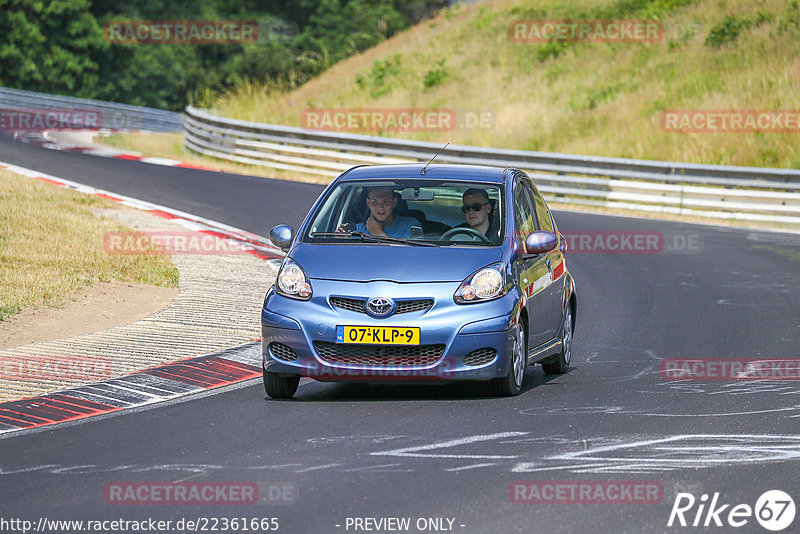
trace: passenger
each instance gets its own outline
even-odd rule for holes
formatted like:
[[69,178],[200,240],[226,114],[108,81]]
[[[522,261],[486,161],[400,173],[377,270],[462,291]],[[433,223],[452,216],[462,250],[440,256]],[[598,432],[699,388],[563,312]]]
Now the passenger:
[[[412,238],[412,227],[422,227],[416,218],[394,214],[398,199],[392,187],[376,187],[369,188],[366,202],[369,213],[367,220],[356,224],[355,231],[360,232],[365,232],[373,236],[385,236],[397,238]],[[347,231],[346,225],[341,225],[336,231],[343,232]]]
[[493,242],[499,239],[499,228],[495,227],[494,220],[492,216],[494,207],[489,198],[488,193],[483,189],[475,188],[471,188],[464,191],[461,209],[465,216],[466,222],[459,225],[455,228],[467,227],[471,228],[486,236],[488,240]]

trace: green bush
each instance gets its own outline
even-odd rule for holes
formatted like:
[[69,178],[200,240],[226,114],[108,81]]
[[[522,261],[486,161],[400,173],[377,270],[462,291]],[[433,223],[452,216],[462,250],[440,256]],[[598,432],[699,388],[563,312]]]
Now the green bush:
[[567,43],[554,41],[545,43],[539,46],[536,51],[536,57],[539,62],[543,62],[550,58],[557,58],[567,47]]
[[399,75],[401,71],[401,58],[399,54],[395,55],[386,60],[376,60],[367,76],[358,74],[355,81],[357,86],[364,90],[369,90],[371,97],[376,98],[391,91],[392,87],[389,81]]
[[449,70],[445,64],[446,60],[442,59],[437,62],[435,67],[427,72],[424,77],[423,84],[426,89],[439,85],[445,80],[449,73]]
[[713,27],[704,41],[704,45],[714,48],[718,48],[727,43],[735,40],[741,32],[749,26],[750,22],[745,19],[738,18],[733,15],[728,15]]
[[788,3],[785,14],[781,19],[778,27],[779,31],[783,32],[800,28],[800,6],[797,0],[794,0]]

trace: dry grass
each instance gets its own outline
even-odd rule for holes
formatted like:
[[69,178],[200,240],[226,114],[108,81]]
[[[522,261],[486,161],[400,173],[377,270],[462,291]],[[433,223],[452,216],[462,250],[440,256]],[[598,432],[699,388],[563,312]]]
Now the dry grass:
[[[130,151],[134,151],[146,156],[172,157],[186,162],[191,153],[185,153],[183,146],[183,133],[175,133],[122,134],[112,134],[94,138],[96,142]],[[202,165],[202,158],[196,158],[201,161],[197,163]]]
[[107,232],[128,230],[124,226],[93,214],[92,208],[117,208],[113,201],[69,190],[0,169],[0,300],[0,321],[28,306],[42,304],[57,307],[66,296],[95,282],[115,280],[135,282],[167,287],[177,287],[178,273],[168,256],[108,255],[103,248],[103,237]]
[[[695,0],[670,8],[671,0],[651,3],[650,11],[634,10],[617,1],[553,0],[499,0],[446,9],[441,14],[360,55],[342,62],[293,92],[283,93],[272,87],[244,87],[219,99],[215,111],[232,118],[299,126],[304,108],[447,108],[459,111],[490,112],[494,118],[493,128],[481,129],[461,128],[448,132],[392,133],[397,137],[509,148],[688,162],[800,168],[799,134],[755,133],[715,133],[693,134],[664,132],[659,125],[660,112],[669,109],[795,109],[800,87],[800,16],[786,0]],[[511,42],[507,36],[510,22],[521,19],[632,18],[650,19],[659,16],[665,28],[665,40],[654,44],[569,44],[556,57],[541,57],[546,45]],[[751,22],[737,38],[717,48],[703,44],[710,31],[729,13]],[[374,65],[396,57],[398,70],[387,75],[379,91],[357,84],[357,76],[368,80]],[[422,79],[443,58],[448,72],[441,84],[426,89]]]

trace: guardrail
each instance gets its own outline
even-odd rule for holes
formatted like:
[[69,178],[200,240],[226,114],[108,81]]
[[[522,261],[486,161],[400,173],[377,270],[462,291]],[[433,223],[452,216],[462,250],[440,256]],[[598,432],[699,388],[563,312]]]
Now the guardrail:
[[[439,162],[490,165],[523,169],[530,175],[550,201],[642,211],[689,215],[732,220],[769,222],[800,227],[800,170],[692,164],[473,147],[450,145],[435,160]],[[284,170],[334,177],[353,165],[428,161],[442,147],[434,143],[319,131],[223,118],[189,105],[183,118],[186,148],[194,152],[226,160]]]
[[15,89],[0,87],[0,113],[4,110],[56,110],[83,111],[92,112],[101,119],[100,128],[111,130],[144,130],[160,132],[177,132],[182,130],[181,117],[180,113],[147,107],[129,105],[97,100],[47,94]]

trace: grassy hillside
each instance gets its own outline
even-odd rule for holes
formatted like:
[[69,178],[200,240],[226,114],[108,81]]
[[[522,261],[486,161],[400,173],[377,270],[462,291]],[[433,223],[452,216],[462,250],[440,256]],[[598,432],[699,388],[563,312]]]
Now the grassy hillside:
[[[214,108],[223,115],[241,119],[301,126],[304,108],[442,108],[488,114],[493,118],[491,127],[408,133],[389,133],[396,137],[509,148],[691,162],[800,168],[800,133],[669,133],[662,130],[659,120],[662,111],[672,109],[800,109],[800,8],[796,0],[498,0],[445,9],[441,14],[360,55],[342,62],[293,92],[284,93],[265,87],[245,87],[218,100]],[[664,39],[656,43],[514,43],[509,37],[509,24],[519,19],[659,19],[664,26]]]

